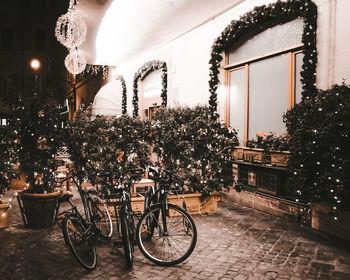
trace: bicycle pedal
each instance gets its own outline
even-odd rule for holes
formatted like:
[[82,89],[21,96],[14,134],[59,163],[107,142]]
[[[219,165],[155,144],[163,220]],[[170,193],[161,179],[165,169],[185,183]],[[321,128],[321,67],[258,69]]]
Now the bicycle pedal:
[[114,247],[117,248],[122,248],[123,246],[123,245],[122,241],[115,241],[114,243]]

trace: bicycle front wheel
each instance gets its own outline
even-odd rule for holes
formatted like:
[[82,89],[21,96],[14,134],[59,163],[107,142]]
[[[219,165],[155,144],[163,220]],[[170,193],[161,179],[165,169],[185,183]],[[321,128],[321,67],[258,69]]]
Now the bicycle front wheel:
[[121,211],[120,218],[121,227],[122,239],[124,249],[124,253],[128,269],[132,268],[133,264],[133,255],[134,251],[133,242],[133,237],[131,233],[131,221],[128,213],[126,211],[125,209]]
[[82,266],[89,270],[91,270],[95,268],[97,264],[97,257],[96,250],[94,246],[89,239],[89,237],[86,233],[86,229],[81,220],[81,219],[74,214],[69,214],[65,217],[62,230],[63,230],[64,238],[67,244],[70,248],[73,254]]
[[103,200],[98,197],[98,196],[95,195],[91,197],[91,220],[100,231],[101,236],[105,238],[109,238],[112,236],[113,232],[113,225],[110,213],[106,204]]
[[183,261],[189,257],[193,251],[195,247],[197,239],[197,232],[195,224],[191,216],[181,208],[173,204],[168,204],[168,210],[162,210],[162,206],[160,204],[156,204],[145,210],[145,211],[141,217],[136,229],[136,236],[139,248],[145,257],[158,265],[169,266],[177,264]]

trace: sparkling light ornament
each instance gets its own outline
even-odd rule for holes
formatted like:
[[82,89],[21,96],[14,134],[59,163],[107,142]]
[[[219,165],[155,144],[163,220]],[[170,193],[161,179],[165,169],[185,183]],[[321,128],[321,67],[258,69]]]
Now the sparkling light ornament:
[[75,9],[76,4],[76,0],[70,0],[69,8],[67,13],[61,16],[57,21],[55,31],[55,35],[57,39],[61,44],[70,49],[80,46],[85,40],[87,31],[87,25],[83,19]]
[[65,59],[65,65],[68,71],[71,73],[76,75],[84,71],[84,70],[86,66],[86,59],[84,55],[77,49],[71,49],[70,52]]

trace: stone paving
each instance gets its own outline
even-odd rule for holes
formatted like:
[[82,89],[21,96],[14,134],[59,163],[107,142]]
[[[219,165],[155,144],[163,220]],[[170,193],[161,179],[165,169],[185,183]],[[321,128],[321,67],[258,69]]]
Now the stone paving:
[[[17,201],[14,201],[11,216],[10,227],[0,230],[0,280],[17,279],[155,279],[238,279],[288,279],[292,280],[301,279],[350,279],[350,255],[349,244],[312,231],[310,229],[298,226],[295,222],[285,220],[223,200],[219,205],[218,213],[207,216],[194,216],[198,231],[198,239],[196,248],[188,260],[174,267],[160,267],[146,260],[136,247],[133,270],[127,270],[121,249],[117,249],[111,254],[111,243],[98,245],[98,266],[93,272],[86,272],[76,261],[65,244],[60,228],[56,225],[49,229],[33,230],[24,228],[18,208]],[[8,191],[5,196],[10,197],[14,191]]]

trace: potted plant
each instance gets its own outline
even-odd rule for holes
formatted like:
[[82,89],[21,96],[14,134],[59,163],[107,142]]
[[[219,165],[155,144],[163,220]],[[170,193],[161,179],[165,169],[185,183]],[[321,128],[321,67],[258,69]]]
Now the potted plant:
[[349,138],[350,124],[349,120],[350,110],[350,87],[344,84],[335,86],[328,90],[316,92],[312,98],[305,99],[286,113],[285,120],[290,138],[290,157],[289,166],[293,175],[293,183],[296,199],[311,203],[312,213],[312,227],[319,230],[348,239],[350,235],[350,171],[350,143]]
[[17,176],[15,168],[15,165],[17,161],[16,154],[16,143],[17,131],[13,130],[11,126],[12,122],[7,125],[0,125],[0,228],[8,227],[9,221],[9,214],[10,210],[9,207],[9,203],[4,200],[1,200],[1,196],[10,188],[10,184],[11,180]]
[[[119,182],[121,177],[129,170],[141,168],[148,165],[149,155],[149,146],[148,141],[150,130],[148,122],[144,122],[137,118],[132,118],[126,115],[110,119],[102,117],[98,117],[92,121],[88,120],[83,117],[81,120],[70,123],[68,127],[69,132],[66,143],[72,164],[72,171],[80,180],[87,179],[93,185],[105,192],[112,191]],[[132,176],[128,174],[129,180],[139,180],[143,174]]]
[[[232,185],[232,173],[233,155],[235,147],[238,143],[236,133],[233,129],[227,127],[223,124],[211,118],[209,108],[205,106],[198,106],[194,108],[183,107],[173,108],[162,108],[158,109],[154,116],[152,133],[153,141],[153,152],[156,154],[159,161],[159,166],[174,171],[184,183],[189,193],[195,193],[200,203],[220,190],[224,187],[228,187]],[[217,202],[217,197],[212,198]],[[198,205],[192,208],[198,209]]]
[[[270,163],[273,165],[283,166],[287,166],[289,157],[288,144],[288,140],[287,135],[279,135],[275,133],[271,132],[267,133],[268,132],[263,132],[259,133],[256,133],[256,139],[252,139],[248,140],[246,144],[248,148],[252,148],[255,150],[250,150],[245,153],[254,152],[260,152],[260,155],[256,155],[255,158],[257,158],[256,162],[265,163]],[[256,149],[260,149],[259,151]]]
[[34,93],[33,97],[23,102],[21,98],[13,105],[14,127],[18,132],[17,155],[18,157],[19,169],[26,177],[27,189],[21,192],[18,197],[19,204],[25,225],[32,228],[42,228],[52,226],[56,203],[59,192],[55,192],[55,172],[57,168],[57,163],[55,159],[58,150],[62,145],[63,129],[63,121],[61,117],[59,108],[52,96],[42,93]]

